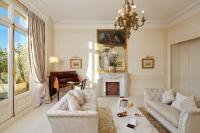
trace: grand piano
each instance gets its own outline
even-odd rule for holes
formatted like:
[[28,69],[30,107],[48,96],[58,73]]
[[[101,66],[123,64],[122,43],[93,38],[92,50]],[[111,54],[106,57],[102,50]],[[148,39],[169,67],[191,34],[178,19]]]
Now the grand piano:
[[[59,99],[59,90],[57,89],[62,88],[63,88],[67,86],[69,86],[68,82],[74,82],[78,83],[80,82],[79,77],[79,75],[75,72],[77,71],[58,71],[54,72],[50,72],[49,81],[49,88],[50,98],[52,102],[52,96],[56,94],[58,91],[58,101]],[[55,83],[58,82],[58,87],[55,87]]]

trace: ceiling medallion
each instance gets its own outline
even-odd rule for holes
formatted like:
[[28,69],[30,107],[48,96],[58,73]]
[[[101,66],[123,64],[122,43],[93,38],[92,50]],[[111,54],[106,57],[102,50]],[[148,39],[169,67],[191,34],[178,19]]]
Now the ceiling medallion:
[[136,6],[133,1],[134,0],[131,0],[131,4],[129,1],[130,0],[125,0],[125,4],[124,4],[122,9],[118,11],[118,17],[116,17],[116,21],[114,25],[116,30],[117,27],[119,27],[119,29],[123,29],[124,30],[126,34],[126,38],[128,38],[129,40],[131,32],[131,28],[133,28],[135,30],[139,29],[138,28],[143,26],[145,21],[146,21],[144,15],[144,10],[142,10],[142,15],[143,15],[140,21],[141,21],[141,24],[138,20],[138,15],[136,11]]

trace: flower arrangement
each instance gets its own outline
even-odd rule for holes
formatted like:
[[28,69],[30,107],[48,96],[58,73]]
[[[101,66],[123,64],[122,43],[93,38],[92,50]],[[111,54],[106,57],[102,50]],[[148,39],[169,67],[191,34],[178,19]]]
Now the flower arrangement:
[[118,57],[119,57],[118,53],[114,51],[111,49],[108,51],[108,62],[109,64],[107,65],[116,67],[118,62]]

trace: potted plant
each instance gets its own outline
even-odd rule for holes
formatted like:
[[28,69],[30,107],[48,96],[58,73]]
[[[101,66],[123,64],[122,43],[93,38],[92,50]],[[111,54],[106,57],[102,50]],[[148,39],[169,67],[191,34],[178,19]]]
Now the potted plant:
[[109,67],[109,71],[112,72],[116,72],[116,69],[119,55],[117,54],[118,53],[112,50],[109,50],[108,55],[108,61],[109,65],[108,63]]

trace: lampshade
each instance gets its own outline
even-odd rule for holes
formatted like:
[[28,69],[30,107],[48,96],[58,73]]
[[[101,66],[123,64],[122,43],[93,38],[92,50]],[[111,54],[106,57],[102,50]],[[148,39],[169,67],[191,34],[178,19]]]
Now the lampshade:
[[49,59],[49,63],[58,63],[59,62],[58,57],[52,56],[50,56]]

